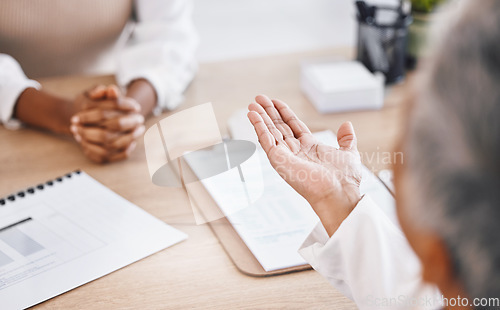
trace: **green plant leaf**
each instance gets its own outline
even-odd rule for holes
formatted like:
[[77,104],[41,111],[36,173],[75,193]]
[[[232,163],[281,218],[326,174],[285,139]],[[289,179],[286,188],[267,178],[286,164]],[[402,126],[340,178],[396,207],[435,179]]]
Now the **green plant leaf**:
[[436,6],[440,4],[443,0],[412,0],[412,9],[413,11],[426,12],[430,12],[434,10]]

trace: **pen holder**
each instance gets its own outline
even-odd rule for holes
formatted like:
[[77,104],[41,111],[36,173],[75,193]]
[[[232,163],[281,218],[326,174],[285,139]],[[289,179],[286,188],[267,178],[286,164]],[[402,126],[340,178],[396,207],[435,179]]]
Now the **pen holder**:
[[380,7],[374,7],[374,16],[369,18],[363,19],[358,15],[358,35],[357,60],[364,64],[371,72],[382,72],[386,78],[386,84],[391,84],[402,80],[405,75],[405,67],[407,51],[407,42],[409,30],[409,26],[412,22],[412,15],[402,16],[398,8],[378,6]]

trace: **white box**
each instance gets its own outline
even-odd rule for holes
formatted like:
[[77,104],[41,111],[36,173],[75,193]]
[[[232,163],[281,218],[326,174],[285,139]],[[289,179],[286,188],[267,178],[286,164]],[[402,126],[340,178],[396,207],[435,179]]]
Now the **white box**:
[[379,109],[383,106],[384,98],[384,78],[381,74],[374,75],[360,63],[355,61],[349,61],[347,62],[311,63],[302,65],[301,80],[301,89],[320,113],[326,113],[357,110],[368,110]]

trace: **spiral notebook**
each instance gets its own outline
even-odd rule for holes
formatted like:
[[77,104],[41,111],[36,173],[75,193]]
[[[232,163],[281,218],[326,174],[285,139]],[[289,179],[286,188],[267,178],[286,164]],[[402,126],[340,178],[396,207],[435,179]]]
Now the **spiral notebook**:
[[187,238],[185,234],[165,224],[115,193],[83,172],[76,171],[0,199],[0,304],[2,309],[14,309],[27,308],[105,275],[181,241]]

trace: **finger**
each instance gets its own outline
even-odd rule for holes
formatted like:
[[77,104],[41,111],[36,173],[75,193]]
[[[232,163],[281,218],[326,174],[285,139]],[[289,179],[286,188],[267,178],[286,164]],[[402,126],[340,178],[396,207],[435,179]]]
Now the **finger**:
[[116,109],[117,104],[115,100],[108,100],[106,97],[106,90],[105,88],[104,93],[105,94],[102,98],[94,99],[89,96],[88,100],[85,101],[83,105],[83,110],[87,110],[99,108],[110,109]]
[[101,125],[105,128],[116,131],[126,131],[134,129],[144,123],[144,118],[142,115],[134,113],[135,114],[126,114],[120,117],[115,118],[106,120]]
[[254,128],[259,140],[259,142],[266,153],[268,154],[273,147],[276,146],[276,140],[267,127],[259,113],[254,111],[250,111],[247,115]]
[[107,98],[110,99],[117,99],[120,95],[120,91],[118,87],[119,86],[113,85],[109,85],[107,89]]
[[282,133],[285,138],[288,136],[293,138],[293,133],[291,129],[283,120],[277,109],[275,108],[273,103],[266,95],[260,95],[255,98],[256,102],[262,106],[273,122],[278,130]]
[[75,125],[94,125],[99,123],[102,121],[116,118],[120,116],[124,115],[123,112],[111,110],[104,110],[95,108],[90,110],[85,110],[78,113],[71,118],[71,123]]
[[345,150],[357,150],[357,140],[353,126],[351,122],[345,122],[340,126],[337,134],[337,138],[340,149]]
[[108,99],[105,97],[107,99],[93,100],[88,100],[84,103],[83,108],[84,110],[95,109],[97,108],[102,109],[112,110],[113,109],[117,109],[118,107],[117,99]]
[[83,149],[83,151],[84,155],[92,161],[96,163],[102,164],[103,163],[106,161],[105,157],[101,156],[98,155],[93,153],[86,149]]
[[273,103],[268,97],[263,95],[256,96],[256,101],[262,106],[274,124],[276,128],[280,131],[283,136],[284,141],[291,151],[294,153],[298,152],[300,149],[300,142],[296,139],[292,130],[283,120],[277,109],[275,108]]
[[311,132],[307,126],[303,122],[299,120],[295,113],[291,110],[287,104],[280,100],[272,100],[273,103],[280,115],[283,120],[292,130],[295,137],[298,138],[305,134],[311,134]]
[[126,112],[140,112],[141,108],[138,102],[132,98],[126,97],[118,97],[120,98],[110,99],[109,98],[98,100],[87,100],[83,105],[83,110],[95,109],[96,108],[107,110],[118,110]]
[[145,127],[144,126],[140,126],[130,133],[121,136],[114,141],[108,147],[116,150],[121,150],[125,149],[133,142],[144,133],[145,129]]
[[90,99],[96,100],[105,98],[107,89],[104,85],[98,85],[88,92],[88,95]]
[[109,155],[109,151],[105,149],[105,148],[101,146],[82,139],[82,140],[80,143],[83,149],[89,152],[90,153],[95,154],[95,155],[100,157],[105,158]]
[[118,108],[123,111],[130,111],[139,112],[141,111],[141,107],[139,103],[134,99],[129,97],[124,97],[122,96],[117,99]]
[[268,130],[274,137],[278,145],[279,144],[285,144],[284,140],[283,139],[283,135],[276,127],[262,106],[256,103],[251,103],[248,108],[251,111],[258,113],[263,121],[264,125],[267,126]]
[[73,124],[71,125],[70,126],[70,130],[73,135],[73,136],[78,143],[80,143],[81,139],[81,136],[79,135],[78,126],[77,126]]
[[120,137],[120,134],[117,132],[111,132],[107,130],[97,127],[87,127],[71,125],[71,132],[77,131],[75,132],[83,139],[89,142],[106,146],[108,144],[112,143]]
[[80,143],[82,139],[80,135],[79,134],[75,134],[73,135],[76,142],[79,143]]
[[113,162],[123,160],[129,157],[132,152],[135,148],[136,146],[136,142],[132,142],[127,149],[121,152],[110,155],[108,159],[109,162]]
[[99,163],[112,162],[125,159],[129,157],[131,153],[136,147],[136,141],[132,142],[126,149],[122,151],[117,153],[113,153],[108,151],[100,146],[82,140],[81,144],[83,148],[85,155],[94,162]]

